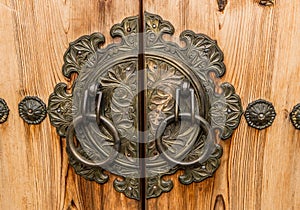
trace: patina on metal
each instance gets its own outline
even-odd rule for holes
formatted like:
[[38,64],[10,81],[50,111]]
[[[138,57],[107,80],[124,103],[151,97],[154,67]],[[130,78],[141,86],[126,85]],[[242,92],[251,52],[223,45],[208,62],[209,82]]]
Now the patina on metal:
[[258,100],[251,102],[248,106],[245,112],[245,117],[248,124],[250,126],[257,129],[261,130],[271,126],[276,116],[276,113],[274,107],[271,102],[262,99],[258,99]]
[[147,114],[147,126],[146,157],[139,157],[139,133],[137,129],[139,123],[138,110],[138,89],[139,81],[137,80],[139,44],[138,17],[129,17],[112,27],[110,33],[113,38],[118,37],[120,41],[109,45],[105,48],[101,48],[105,41],[104,36],[100,33],[95,33],[83,36],[71,43],[64,56],[63,75],[70,80],[73,74],[77,74],[77,78],[74,82],[71,93],[67,91],[67,84],[59,82],[49,98],[48,109],[51,124],[56,128],[59,135],[66,138],[70,163],[78,174],[89,180],[102,184],[108,181],[109,176],[104,172],[107,170],[121,178],[114,180],[114,188],[128,197],[139,200],[140,194],[139,159],[145,158],[146,178],[146,198],[155,198],[165,192],[169,192],[173,187],[173,182],[163,176],[174,174],[179,170],[183,170],[183,174],[179,176],[179,180],[183,185],[201,181],[212,176],[219,166],[223,148],[217,142],[216,130],[219,130],[219,137],[224,140],[230,138],[234,130],[238,127],[242,112],[241,100],[230,83],[222,83],[219,88],[223,91],[217,92],[214,80],[210,73],[214,73],[217,78],[221,77],[225,72],[225,66],[223,62],[223,54],[215,41],[203,34],[198,34],[188,30],[181,32],[179,39],[186,44],[182,48],[175,42],[165,40],[164,35],[174,35],[174,28],[171,23],[154,14],[145,13],[144,54],[145,63],[146,101],[147,106],[142,107]]
[[19,114],[20,116],[26,123],[31,124],[38,124],[42,122],[45,118],[47,114],[46,106],[44,102],[39,98],[35,96],[27,96],[19,103],[18,108],[19,106]]
[[292,112],[290,114],[290,119],[295,128],[300,130],[300,103],[296,105],[293,108]]
[[7,105],[7,104],[4,99],[0,98],[0,124],[1,124],[7,121],[10,109],[9,111],[9,109]]

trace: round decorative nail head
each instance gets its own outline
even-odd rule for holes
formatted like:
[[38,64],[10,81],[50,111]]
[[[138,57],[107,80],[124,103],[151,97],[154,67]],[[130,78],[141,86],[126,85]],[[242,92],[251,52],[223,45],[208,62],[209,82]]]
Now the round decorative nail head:
[[261,99],[259,99],[249,104],[245,112],[245,117],[248,124],[248,125],[252,127],[260,130],[268,127],[271,126],[275,118],[276,114],[274,107],[271,103],[265,100]]
[[35,96],[26,96],[19,104],[19,112],[20,116],[26,123],[31,124],[38,124],[42,122],[45,118],[47,113],[45,104],[42,100]]

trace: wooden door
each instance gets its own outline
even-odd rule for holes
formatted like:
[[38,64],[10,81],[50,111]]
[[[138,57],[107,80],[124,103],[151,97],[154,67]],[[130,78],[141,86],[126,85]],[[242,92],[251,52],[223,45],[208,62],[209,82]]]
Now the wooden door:
[[[276,0],[274,6],[260,6],[258,0],[229,0],[224,10],[220,13],[217,0],[144,0],[144,10],[159,15],[173,24],[176,30],[174,37],[178,37],[183,30],[190,29],[198,33],[204,33],[217,41],[225,56],[226,73],[220,82],[228,81],[233,84],[242,100],[243,108],[256,99],[263,98],[273,103],[277,114],[273,125],[260,131],[248,126],[244,117],[231,139],[221,142],[223,153],[220,167],[213,176],[200,183],[185,185],[180,184],[177,179],[178,173],[170,177],[175,184],[172,191],[147,201],[148,209],[294,209],[300,209],[300,165],[299,161],[300,143],[300,132],[294,128],[289,119],[289,114],[295,104],[300,103],[300,2]],[[19,117],[18,104],[25,96],[38,96],[46,103],[56,83],[64,80],[61,70],[63,63],[62,57],[70,42],[83,35],[99,31],[105,35],[107,44],[113,42],[109,34],[110,27],[127,17],[139,14],[139,0],[53,0],[49,1],[39,0],[0,0],[0,60],[2,64],[0,82],[0,98],[4,98],[10,109],[8,121],[0,125],[0,169],[1,183],[0,209],[137,209],[141,206],[138,201],[127,198],[113,189],[112,184],[114,177],[110,178],[109,183],[101,185],[86,180],[75,174],[74,170],[68,164],[65,140],[59,137],[47,118],[40,125],[28,125]]]

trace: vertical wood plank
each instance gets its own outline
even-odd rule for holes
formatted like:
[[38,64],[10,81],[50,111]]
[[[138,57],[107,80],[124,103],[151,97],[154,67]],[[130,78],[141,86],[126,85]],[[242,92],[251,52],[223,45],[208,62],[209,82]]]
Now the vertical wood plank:
[[[189,29],[206,34],[217,40],[225,55],[225,63],[227,67],[227,73],[221,81],[227,81],[232,83],[241,97],[244,108],[251,101],[261,98],[271,101],[275,106],[277,114],[274,124],[266,130],[258,131],[247,126],[243,118],[240,126],[231,139],[221,143],[224,149],[221,166],[213,177],[201,183],[184,186],[178,182],[176,176],[172,176],[175,185],[173,190],[157,199],[149,199],[149,209],[244,209],[300,209],[300,165],[299,160],[300,132],[295,130],[289,121],[288,115],[294,104],[299,103],[300,81],[299,45],[300,33],[300,2],[277,0],[274,7],[263,7],[258,5],[258,1],[249,1],[243,0],[229,1],[223,12],[219,12],[216,0],[201,1],[189,0],[175,0],[169,1],[145,0],[145,10],[156,13],[175,24],[177,38],[181,31]],[[62,57],[70,42],[82,35],[100,31],[106,36],[108,42],[113,41],[109,37],[109,29],[115,23],[119,22],[125,17],[138,14],[138,1],[86,0],[56,0],[50,1],[34,0],[0,0],[0,54],[1,71],[0,84],[0,96],[6,100],[11,110],[8,121],[0,126],[0,173],[1,177],[0,202],[0,209],[137,209],[137,202],[126,198],[112,189],[113,176],[107,185],[99,185],[85,180],[74,174],[73,169],[68,167],[67,156],[65,152],[65,142],[57,137],[55,129],[50,126],[48,118],[41,125],[29,126],[18,117],[17,103],[26,95],[38,95],[45,103],[56,82],[65,81],[61,73]]]
[[[220,167],[212,178],[208,179],[201,183],[183,186],[173,177],[175,184],[173,191],[156,199],[150,199],[149,204],[149,209],[210,209],[223,207],[227,209],[298,209],[300,188],[299,183],[300,172],[299,167],[299,146],[300,132],[295,130],[289,121],[288,115],[294,104],[299,103],[300,79],[300,69],[299,64],[300,48],[300,23],[299,2],[277,0],[275,6],[271,7],[260,6],[257,1],[235,0],[229,0],[223,12],[218,11],[217,0],[199,1],[192,0],[172,1],[145,0],[145,11],[158,14],[173,24],[176,31],[173,40],[177,40],[180,32],[187,29],[206,34],[216,40],[224,53],[227,72],[220,82],[230,82],[235,86],[237,93],[241,96],[244,109],[249,102],[261,98],[271,101],[275,107],[277,114],[274,124],[266,130],[258,131],[249,127],[243,118],[239,127],[231,139],[221,143],[224,151]],[[222,202],[219,200],[222,195]]]
[[47,103],[49,95],[53,90],[56,83],[65,80],[61,72],[61,68],[63,64],[63,55],[70,42],[83,35],[99,31],[105,35],[108,43],[112,41],[109,34],[110,28],[113,24],[120,22],[127,16],[138,15],[138,1],[132,0],[123,1],[117,0],[53,0],[49,1],[39,0],[0,0],[0,54],[0,60],[2,64],[0,82],[0,97],[6,100],[11,110],[8,121],[0,126],[0,181],[1,185],[0,194],[0,209],[136,209],[138,205],[137,201],[129,199],[114,190],[112,184],[114,177],[112,176],[108,184],[102,185],[87,181],[75,174],[73,169],[68,166],[68,160],[65,151],[65,140],[58,138],[55,129],[51,126],[48,117],[40,125],[28,126],[18,115],[18,104],[26,95],[34,95],[39,97]]

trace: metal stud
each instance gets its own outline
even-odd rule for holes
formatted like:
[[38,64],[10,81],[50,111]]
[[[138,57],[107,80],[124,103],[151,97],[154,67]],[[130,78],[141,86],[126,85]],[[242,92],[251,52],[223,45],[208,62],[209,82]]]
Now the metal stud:
[[252,127],[260,130],[268,127],[271,126],[275,118],[276,114],[274,107],[271,103],[265,100],[261,99],[259,99],[249,104],[245,112],[245,117],[248,124],[248,125]]
[[300,103],[296,105],[293,108],[292,112],[290,114],[290,119],[295,128],[300,130]]
[[35,96],[26,96],[19,104],[19,113],[20,117],[27,123],[30,124],[38,124],[42,122],[45,118],[47,113],[45,104],[42,100]]
[[0,124],[4,123],[4,121],[5,123],[7,119],[9,114],[9,109],[7,105],[7,104],[4,99],[0,98]]

